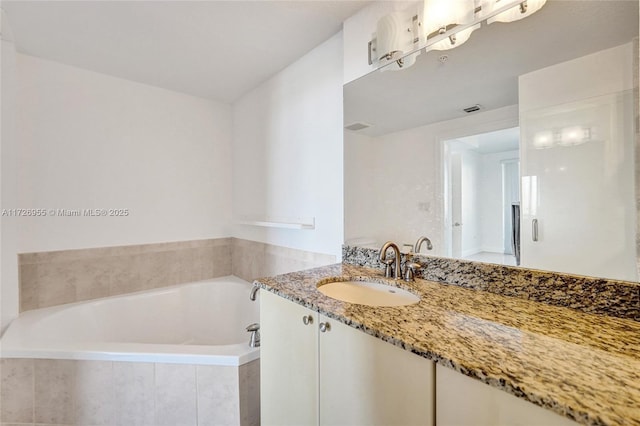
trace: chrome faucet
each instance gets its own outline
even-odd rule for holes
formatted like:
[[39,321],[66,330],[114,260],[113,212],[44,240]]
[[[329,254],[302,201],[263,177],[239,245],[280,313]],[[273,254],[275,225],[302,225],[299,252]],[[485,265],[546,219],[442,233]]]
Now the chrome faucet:
[[249,346],[252,347],[259,347],[260,345],[260,336],[259,329],[260,327],[258,323],[253,323],[246,327],[246,330],[251,333],[250,338]]
[[[394,279],[398,279],[402,278],[400,251],[397,245],[391,241],[387,241],[380,250],[379,257],[380,262],[386,265],[385,276],[389,279],[393,273]],[[389,248],[393,248],[395,259],[386,259],[386,253]],[[392,269],[391,265],[395,260],[395,265]]]
[[252,289],[251,290],[250,295],[249,297],[251,301],[255,301],[256,299],[256,295],[258,291],[261,288],[256,284],[254,284]]
[[422,244],[425,242],[427,243],[427,249],[432,251],[433,247],[433,246],[429,238],[423,236],[419,238],[415,244],[414,249],[414,253],[419,255]]

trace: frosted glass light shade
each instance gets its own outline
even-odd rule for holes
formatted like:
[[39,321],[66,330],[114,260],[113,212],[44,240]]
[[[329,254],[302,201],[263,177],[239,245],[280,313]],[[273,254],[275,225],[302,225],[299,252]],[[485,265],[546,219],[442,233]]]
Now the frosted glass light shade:
[[379,60],[398,58],[409,48],[411,40],[410,33],[406,32],[405,16],[398,12],[393,12],[383,17],[377,22],[376,33],[376,55]]
[[[426,41],[430,35],[442,33],[456,25],[463,25],[473,22],[475,9],[475,0],[424,0],[423,19],[424,37]],[[474,30],[480,27],[479,24],[459,32],[453,36],[436,43],[427,48],[427,50],[447,50],[458,46],[467,41]]]
[[544,149],[553,147],[554,143],[554,136],[552,131],[540,131],[535,134],[533,140],[533,149]]
[[[499,0],[492,6],[496,8],[509,4],[515,5],[510,9],[486,20],[488,24],[495,22],[502,22],[507,23],[519,20],[529,16],[541,9],[547,1],[545,0],[526,0],[523,2],[520,0]],[[518,6],[519,3],[523,3],[523,6]]]
[[427,51],[434,50],[446,50],[454,48],[459,46],[466,42],[470,37],[472,32],[479,28],[480,28],[480,23],[474,26],[459,32],[450,37],[445,39],[430,46],[426,48]]

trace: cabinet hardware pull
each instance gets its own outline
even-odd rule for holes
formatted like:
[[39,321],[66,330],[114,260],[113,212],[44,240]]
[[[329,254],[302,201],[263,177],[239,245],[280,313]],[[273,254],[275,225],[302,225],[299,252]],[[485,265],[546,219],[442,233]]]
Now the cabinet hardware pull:
[[306,315],[304,316],[303,317],[303,323],[306,325],[313,324],[313,317],[310,315]]
[[538,219],[533,219],[532,222],[532,240],[535,242],[537,242],[539,238],[538,233]]
[[320,331],[324,333],[330,331],[331,328],[329,323],[323,323],[325,322],[321,323],[320,322],[319,327]]

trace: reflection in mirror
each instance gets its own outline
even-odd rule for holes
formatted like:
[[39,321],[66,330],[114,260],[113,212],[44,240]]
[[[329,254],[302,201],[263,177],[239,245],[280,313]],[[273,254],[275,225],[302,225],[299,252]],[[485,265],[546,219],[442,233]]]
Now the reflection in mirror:
[[516,230],[519,218],[512,220],[514,204],[518,206],[520,201],[519,180],[519,127],[507,129],[443,141],[441,149],[443,153],[444,227],[443,254],[450,257],[516,266],[519,262],[518,252],[519,240]]
[[[637,142],[633,119],[638,102],[630,90],[637,86],[637,48],[632,43],[638,32],[638,1],[552,1],[528,19],[508,24],[483,25],[464,45],[446,52],[423,52],[411,68],[390,72],[374,72],[344,86],[345,158],[345,243],[378,248],[386,239],[409,245],[424,234],[434,242],[431,254],[511,264],[517,263],[515,254],[520,247],[522,266],[576,274],[637,281],[638,256],[634,241],[637,218],[634,191],[634,146]],[[478,141],[498,141],[503,131],[517,134],[520,146],[502,155]],[[519,228],[521,247],[514,243],[515,228]],[[479,104],[479,111],[467,113],[462,110]],[[520,219],[509,222],[515,210],[520,210]],[[603,198],[589,197],[598,193],[612,196]],[[532,214],[532,199],[539,215]],[[347,130],[355,124],[361,130]],[[514,173],[521,179],[514,184]],[[471,149],[475,143],[480,151]]]

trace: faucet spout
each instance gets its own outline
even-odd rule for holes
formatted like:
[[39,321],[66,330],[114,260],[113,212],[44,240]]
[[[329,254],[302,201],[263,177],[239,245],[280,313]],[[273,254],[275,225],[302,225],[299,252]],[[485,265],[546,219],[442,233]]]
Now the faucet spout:
[[386,258],[386,253],[389,248],[393,249],[395,257],[394,261],[395,261],[394,269],[393,273],[394,275],[394,279],[401,279],[402,277],[401,262],[400,251],[397,245],[391,241],[387,241],[380,250],[379,257],[379,261],[385,264],[389,265],[389,261]]
[[254,284],[251,290],[250,295],[249,297],[251,301],[255,301],[256,299],[256,295],[258,291],[260,288],[258,285]]
[[433,246],[429,238],[423,236],[419,238],[415,244],[414,249],[414,253],[418,254],[420,251],[422,245],[425,241],[427,244],[427,249],[432,251],[433,247]]

